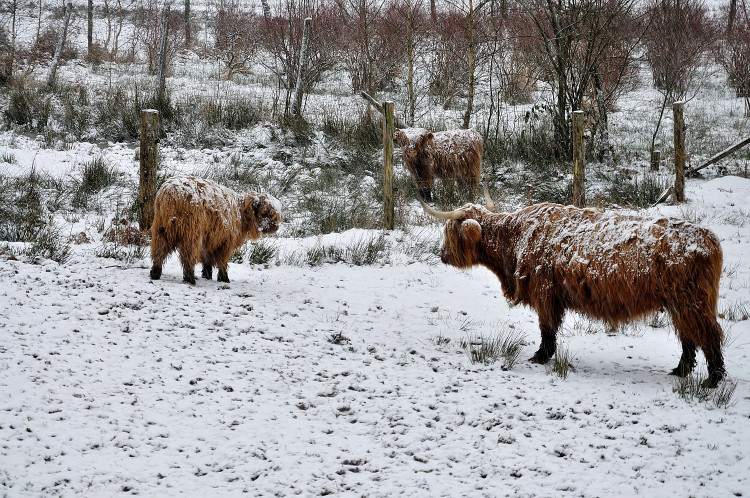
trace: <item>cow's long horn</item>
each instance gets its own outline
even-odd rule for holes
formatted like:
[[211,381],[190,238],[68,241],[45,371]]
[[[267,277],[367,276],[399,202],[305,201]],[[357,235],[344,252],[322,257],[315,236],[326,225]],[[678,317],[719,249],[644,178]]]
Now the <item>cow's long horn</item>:
[[460,209],[458,209],[451,211],[439,211],[432,208],[425,203],[421,198],[418,199],[426,213],[440,219],[461,219],[466,217],[466,213]]
[[491,211],[495,211],[495,204],[491,198],[488,189],[486,181],[486,176],[483,180],[483,191],[485,200],[486,208]]

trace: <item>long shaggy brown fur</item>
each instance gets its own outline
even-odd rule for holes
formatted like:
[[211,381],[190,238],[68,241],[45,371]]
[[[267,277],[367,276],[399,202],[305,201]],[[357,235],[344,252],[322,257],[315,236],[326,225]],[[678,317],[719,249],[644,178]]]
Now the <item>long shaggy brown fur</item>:
[[168,178],[158,191],[155,200],[155,213],[151,231],[151,246],[152,268],[150,273],[151,279],[160,279],[163,262],[170,253],[177,249],[182,264],[184,281],[195,285],[194,267],[199,261],[203,264],[202,277],[212,279],[213,266],[218,268],[217,281],[229,282],[227,271],[228,261],[234,250],[243,245],[246,240],[274,234],[278,229],[282,218],[280,202],[270,195],[254,193],[239,194],[210,180],[188,176]]
[[451,130],[433,133],[421,128],[396,129],[393,136],[401,149],[405,166],[414,179],[419,193],[425,200],[430,200],[435,178],[457,181],[460,186],[476,190],[479,184],[483,151],[483,140],[480,134],[474,129]]
[[542,340],[540,347],[531,360],[537,363],[546,363],[556,351],[556,334],[566,310],[575,310],[613,325],[642,317],[662,309],[669,313],[682,345],[683,352],[679,364],[671,373],[680,376],[686,376],[694,367],[696,347],[701,348],[707,360],[709,376],[705,384],[714,388],[725,374],[722,352],[723,333],[716,319],[719,282],[722,266],[722,252],[718,238],[709,230],[684,220],[675,218],[648,218],[552,204],[538,204],[507,214],[495,214],[478,205],[468,204],[461,208],[465,218],[446,221],[442,262],[461,268],[482,265],[494,272],[500,280],[505,297],[514,304],[521,303],[532,307],[538,314]]

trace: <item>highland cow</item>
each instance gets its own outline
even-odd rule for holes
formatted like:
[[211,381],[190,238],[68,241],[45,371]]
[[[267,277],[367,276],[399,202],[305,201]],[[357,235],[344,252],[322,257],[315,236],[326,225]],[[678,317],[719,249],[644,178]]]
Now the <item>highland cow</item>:
[[194,266],[200,261],[202,265],[202,277],[212,279],[213,266],[218,268],[217,281],[229,282],[227,270],[228,261],[234,250],[242,246],[247,239],[257,240],[262,236],[275,234],[282,219],[280,202],[271,195],[254,193],[239,194],[210,180],[187,176],[168,178],[158,191],[155,200],[155,213],[151,231],[151,248],[152,266],[149,277],[155,280],[161,278],[163,262],[172,251],[178,251],[183,270],[183,281],[195,284]]
[[717,236],[709,230],[681,219],[620,214],[546,203],[533,205],[512,213],[494,213],[479,205],[469,204],[450,212],[437,211],[422,203],[425,210],[434,216],[447,220],[441,258],[444,263],[460,268],[483,265],[499,278],[505,298],[513,304],[522,303],[537,311],[541,335],[541,345],[530,361],[541,364],[547,363],[556,351],[556,334],[567,310],[574,310],[613,325],[640,318],[664,308],[670,316],[682,346],[682,356],[671,374],[683,377],[692,371],[696,363],[696,347],[701,348],[706,358],[709,376],[703,385],[715,388],[725,374],[722,352],[723,332],[716,319],[719,280],[722,268],[722,250]]
[[415,180],[417,191],[422,198],[430,200],[435,177],[445,180],[455,180],[461,188],[470,188],[474,191],[478,188],[481,169],[481,162],[483,151],[483,141],[481,135],[473,129],[452,130],[433,133],[421,128],[407,128],[394,131],[394,139],[400,146],[405,166]]

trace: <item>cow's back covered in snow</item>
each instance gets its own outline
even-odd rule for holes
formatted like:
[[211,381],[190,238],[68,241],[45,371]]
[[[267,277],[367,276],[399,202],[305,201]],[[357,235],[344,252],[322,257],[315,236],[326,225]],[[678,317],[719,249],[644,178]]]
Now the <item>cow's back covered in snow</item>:
[[210,180],[189,176],[168,178],[156,194],[154,220],[152,226],[151,252],[153,265],[150,274],[152,279],[160,279],[163,262],[172,251],[177,250],[182,264],[184,281],[195,284],[194,267],[199,261],[203,264],[202,276],[211,279],[213,267],[218,267],[218,280],[228,282],[227,265],[231,254],[247,240],[275,233],[281,221],[281,206],[278,200],[267,194],[250,193],[241,194]]
[[542,341],[531,361],[545,364],[556,350],[556,333],[567,309],[575,310],[613,325],[641,317],[662,309],[668,311],[682,343],[683,354],[672,374],[684,376],[694,368],[696,347],[700,347],[706,356],[709,370],[708,385],[715,386],[724,374],[721,346],[723,333],[716,320],[718,288],[722,265],[722,252],[718,238],[709,230],[682,219],[661,217],[645,217],[551,204],[534,205],[513,213],[495,214],[480,206],[469,204],[448,214],[432,210],[432,214],[449,219],[445,227],[445,242],[442,252],[442,262],[462,268],[478,265],[486,266],[498,276],[506,299],[528,305],[538,312]]

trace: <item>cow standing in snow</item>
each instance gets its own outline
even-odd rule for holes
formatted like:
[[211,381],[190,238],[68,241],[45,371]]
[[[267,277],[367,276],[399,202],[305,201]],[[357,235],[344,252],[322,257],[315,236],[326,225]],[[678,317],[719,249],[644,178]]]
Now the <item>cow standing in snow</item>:
[[459,186],[476,190],[479,184],[483,146],[483,140],[480,134],[474,129],[451,130],[433,133],[421,128],[405,128],[394,131],[394,140],[400,145],[405,167],[414,178],[419,196],[430,201],[435,177],[445,180],[456,180]]
[[664,309],[669,313],[682,345],[682,357],[671,373],[681,377],[691,373],[696,363],[696,347],[701,348],[706,358],[709,376],[703,385],[715,388],[725,374],[722,352],[723,332],[716,319],[719,283],[722,267],[722,251],[717,236],[709,230],[681,219],[660,217],[652,218],[604,212],[546,203],[533,205],[515,212],[495,214],[480,205],[468,204],[449,213],[435,210],[422,203],[428,214],[447,220],[441,258],[444,263],[460,268],[484,265],[499,278],[505,297],[514,304],[523,303],[537,311],[541,333],[541,345],[530,361],[541,364],[548,362],[556,350],[556,334],[567,310],[574,310],[612,324],[619,324]]
[[202,265],[202,277],[212,279],[213,266],[218,268],[217,281],[229,282],[227,270],[228,261],[234,250],[243,245],[247,239],[255,240],[265,235],[273,235],[278,229],[282,218],[280,202],[271,195],[254,193],[239,194],[210,180],[188,176],[168,178],[158,191],[155,200],[155,213],[151,231],[151,248],[152,266],[149,277],[155,280],[161,278],[163,261],[174,250],[178,251],[183,269],[183,281],[195,285],[194,266],[200,261]]

